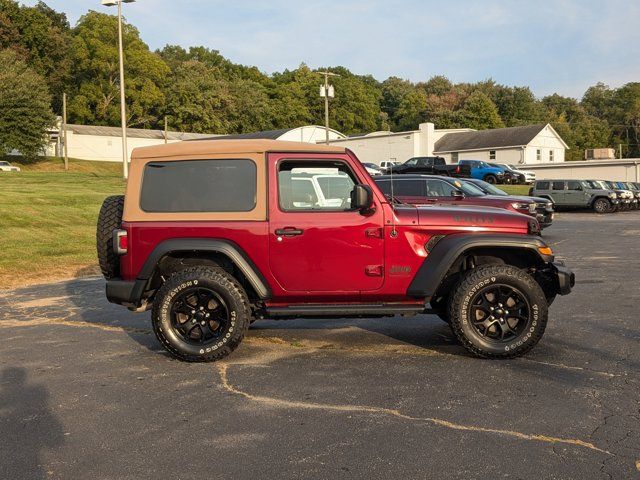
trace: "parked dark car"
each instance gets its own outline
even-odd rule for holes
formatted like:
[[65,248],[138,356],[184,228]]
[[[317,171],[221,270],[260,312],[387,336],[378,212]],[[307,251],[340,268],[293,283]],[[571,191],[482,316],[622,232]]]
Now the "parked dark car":
[[526,184],[526,178],[524,174],[516,171],[506,164],[488,163],[490,166],[503,169],[504,171],[504,183],[511,184]]
[[470,183],[481,190],[488,195],[507,197],[512,200],[525,202],[528,201],[533,201],[536,205],[536,217],[543,229],[551,225],[554,217],[554,205],[553,201],[547,198],[528,196],[516,196],[508,194],[496,186],[480,180],[474,179],[465,179],[464,182]]
[[443,157],[414,157],[399,165],[392,166],[389,171],[395,174],[431,174],[462,178],[467,178],[471,177],[471,166],[459,164],[448,165]]
[[482,190],[464,179],[454,179],[449,177],[425,175],[405,175],[393,177],[393,193],[391,189],[392,178],[388,175],[374,177],[374,180],[384,194],[402,202],[413,205],[466,205],[499,208],[509,210],[537,218],[536,203],[532,200],[513,199],[508,197],[485,194]]

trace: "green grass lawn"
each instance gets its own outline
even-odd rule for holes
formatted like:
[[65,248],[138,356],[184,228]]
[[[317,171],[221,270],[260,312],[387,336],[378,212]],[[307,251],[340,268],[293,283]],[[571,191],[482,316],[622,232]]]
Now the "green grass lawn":
[[24,169],[21,173],[0,173],[0,253],[0,288],[14,287],[51,279],[71,277],[98,271],[95,249],[95,226],[98,212],[104,198],[109,195],[123,193],[124,185],[120,172],[121,164],[78,161],[71,160],[69,171],[65,173],[61,159],[46,159],[37,163],[21,162],[9,157],[12,163]]
[[497,187],[511,195],[515,195],[528,196],[529,188],[530,190],[530,185],[497,185]]

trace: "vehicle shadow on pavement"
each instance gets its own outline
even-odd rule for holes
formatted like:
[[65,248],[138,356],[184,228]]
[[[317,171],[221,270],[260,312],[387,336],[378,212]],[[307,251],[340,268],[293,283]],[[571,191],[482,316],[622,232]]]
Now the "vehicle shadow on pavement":
[[50,409],[48,391],[44,386],[28,383],[26,369],[19,367],[6,367],[0,374],[0,430],[2,434],[2,448],[0,448],[0,465],[2,465],[3,478],[18,478],[41,479],[48,478],[49,474],[44,467],[41,453],[42,449],[60,447],[64,442],[64,433],[62,425]]

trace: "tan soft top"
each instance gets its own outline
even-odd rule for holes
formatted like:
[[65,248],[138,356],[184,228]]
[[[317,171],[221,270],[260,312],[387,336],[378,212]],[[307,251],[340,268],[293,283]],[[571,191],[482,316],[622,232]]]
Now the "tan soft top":
[[132,153],[132,159],[171,158],[201,156],[211,154],[225,154],[277,152],[316,152],[345,153],[345,148],[341,147],[307,143],[261,139],[239,140],[224,140],[208,140],[186,141],[154,146],[135,148]]

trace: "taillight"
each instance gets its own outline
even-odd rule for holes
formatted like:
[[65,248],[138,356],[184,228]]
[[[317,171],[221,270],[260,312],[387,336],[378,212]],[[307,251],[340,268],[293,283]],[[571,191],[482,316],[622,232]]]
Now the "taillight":
[[457,165],[456,169],[456,173],[460,173],[461,170],[459,165],[458,167]]
[[115,230],[113,240],[114,249],[115,253],[119,255],[123,255],[127,253],[128,249],[128,236],[126,230]]

